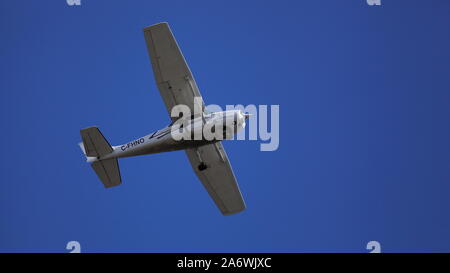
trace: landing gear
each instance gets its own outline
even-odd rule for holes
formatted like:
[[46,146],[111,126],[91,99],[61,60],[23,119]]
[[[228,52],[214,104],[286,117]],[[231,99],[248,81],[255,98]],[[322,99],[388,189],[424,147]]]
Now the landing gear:
[[201,162],[198,166],[199,171],[203,171],[207,169],[208,168],[206,164],[203,162]]

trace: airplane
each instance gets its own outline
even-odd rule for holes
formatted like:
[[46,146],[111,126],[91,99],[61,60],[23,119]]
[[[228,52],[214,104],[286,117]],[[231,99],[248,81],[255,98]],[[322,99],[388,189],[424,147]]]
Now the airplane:
[[[186,154],[195,173],[216,205],[224,216],[231,215],[245,210],[246,206],[228,158],[221,141],[232,138],[235,133],[245,128],[246,122],[250,115],[239,110],[235,110],[219,112],[210,112],[205,109],[205,105],[193,76],[177,43],[168,24],[164,22],[143,28],[143,31],[155,79],[161,96],[172,120],[169,125],[152,133],[122,145],[114,146],[110,145],[97,127],[91,127],[80,130],[82,141],[79,145],[98,177],[106,188],[114,187],[122,183],[118,162],[119,158],[181,150],[185,150]],[[194,115],[184,117],[182,112],[177,116],[172,115],[173,110],[181,104]],[[212,137],[204,132],[212,132]]]

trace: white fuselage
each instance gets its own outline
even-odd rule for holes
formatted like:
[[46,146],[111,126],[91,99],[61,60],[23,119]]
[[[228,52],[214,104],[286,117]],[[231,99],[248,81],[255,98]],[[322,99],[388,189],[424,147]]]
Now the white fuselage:
[[200,115],[196,117],[181,118],[166,127],[122,145],[117,146],[113,146],[113,152],[97,159],[93,159],[90,161],[102,160],[112,158],[117,158],[179,150],[193,148],[227,139],[232,138],[234,134],[245,128],[245,121],[247,116],[241,110],[232,110],[230,111],[218,112]]

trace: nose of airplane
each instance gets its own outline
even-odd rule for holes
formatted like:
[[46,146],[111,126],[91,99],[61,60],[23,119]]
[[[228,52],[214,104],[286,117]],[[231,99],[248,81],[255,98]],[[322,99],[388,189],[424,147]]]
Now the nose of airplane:
[[246,113],[242,112],[244,111],[239,111],[239,126],[240,124],[241,128],[245,128],[246,126],[246,121],[251,115],[252,114]]

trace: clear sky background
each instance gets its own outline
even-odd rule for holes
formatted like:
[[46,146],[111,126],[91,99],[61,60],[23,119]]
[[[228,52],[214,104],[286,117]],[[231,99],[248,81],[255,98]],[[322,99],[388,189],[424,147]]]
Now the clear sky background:
[[[0,252],[64,252],[67,241],[79,240],[83,252],[364,252],[368,241],[379,241],[383,252],[450,251],[450,2],[445,0],[382,0],[382,6],[368,6],[365,0],[243,1],[129,1],[83,0],[80,7],[69,7],[64,0],[52,1],[0,0],[0,144]],[[169,118],[156,87],[141,28],[162,21],[169,23],[189,64],[207,104],[280,104],[280,146],[276,152],[260,152],[260,141],[229,141],[224,143],[247,205],[246,212],[227,217],[222,216],[192,171],[183,151],[120,160],[123,185],[106,190],[86,162],[77,144],[80,140],[79,129],[96,124],[113,145],[118,145],[167,125]]]

